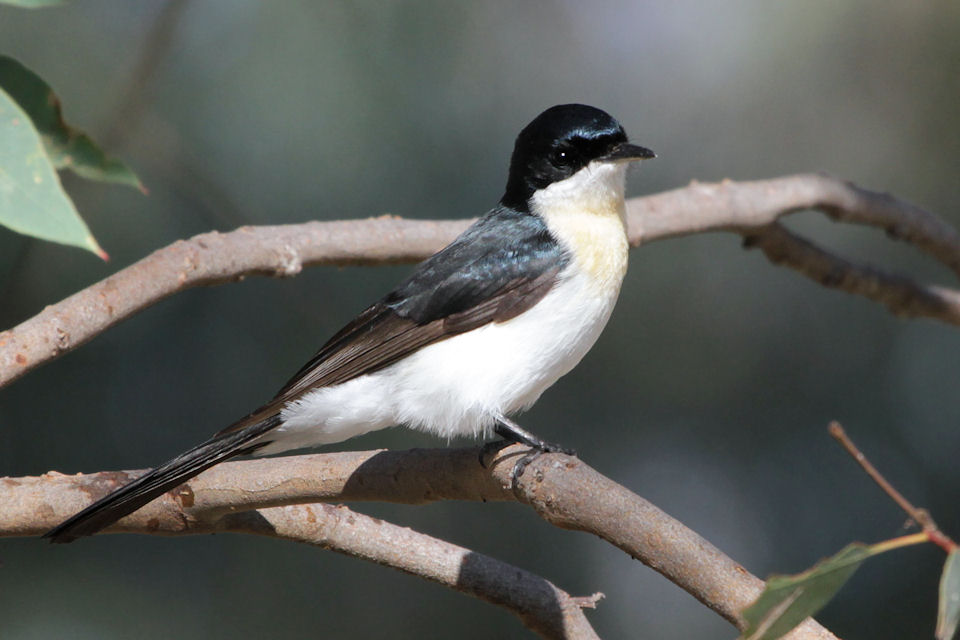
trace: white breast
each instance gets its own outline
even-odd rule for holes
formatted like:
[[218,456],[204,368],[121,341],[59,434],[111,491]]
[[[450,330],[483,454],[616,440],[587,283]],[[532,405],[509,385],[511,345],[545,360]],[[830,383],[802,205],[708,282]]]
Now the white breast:
[[626,268],[628,247],[623,217],[624,166],[594,163],[570,178],[538,192],[533,204],[556,238],[570,250],[574,260],[558,277],[558,283],[532,308],[507,322],[493,323],[428,346],[386,368],[336,386],[317,389],[289,404],[281,413],[284,423],[267,437],[274,442],[260,450],[260,454],[341,441],[363,433],[393,425],[405,425],[447,437],[488,434],[497,414],[509,414],[528,408],[557,379],[571,370],[593,345],[612,313]]
[[530,407],[547,388],[579,362],[596,340],[609,317],[616,299],[615,293],[597,291],[589,275],[570,268],[548,294],[530,310],[504,323],[494,323],[430,346],[392,367],[390,373],[397,412],[397,422],[446,436],[483,434],[492,427],[497,414],[510,414]]

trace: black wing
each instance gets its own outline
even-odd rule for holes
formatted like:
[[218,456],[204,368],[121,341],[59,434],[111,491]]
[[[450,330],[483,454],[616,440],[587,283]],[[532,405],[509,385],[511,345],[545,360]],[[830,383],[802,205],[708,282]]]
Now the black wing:
[[246,419],[220,433],[228,433],[249,425],[253,418],[278,410],[286,403],[310,389],[338,384],[385,367],[426,345],[492,322],[507,320],[518,315],[540,300],[552,288],[558,274],[569,261],[568,255],[549,233],[544,222],[537,216],[500,207],[487,214],[444,249],[422,263],[413,274],[378,302],[367,309],[328,341],[277,394],[273,400]]

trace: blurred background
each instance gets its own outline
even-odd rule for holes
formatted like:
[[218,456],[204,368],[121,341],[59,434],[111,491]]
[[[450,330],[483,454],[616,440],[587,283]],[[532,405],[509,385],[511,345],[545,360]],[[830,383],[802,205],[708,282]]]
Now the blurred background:
[[[960,4],[953,2],[487,2],[127,2],[90,0],[40,12],[0,8],[0,47],[45,78],[64,99],[66,118],[134,167],[151,194],[63,177],[67,188],[112,261],[0,230],[0,328],[6,328],[165,245],[210,229],[392,214],[417,218],[472,217],[492,206],[501,195],[514,136],[535,114],[555,103],[581,101],[606,109],[658,157],[630,175],[629,194],[654,193],[696,180],[759,179],[818,169],[899,196],[960,224],[957,172],[960,153]],[[634,251],[618,309],[595,349],[521,420],[531,431],[576,449],[587,463],[659,505],[759,575],[799,571],[853,540],[874,541],[903,534],[904,516],[829,438],[825,426],[836,418],[891,480],[953,535],[958,535],[960,330],[927,320],[900,321],[872,302],[827,290],[740,247],[738,236],[715,234],[658,242]],[[290,280],[258,279],[176,295],[0,392],[0,476],[145,468],[177,454],[267,399],[335,330],[410,270],[402,267],[309,270]],[[0,542],[0,635],[6,640],[61,638],[466,638],[525,637],[528,633],[505,611],[397,572],[311,548],[250,537],[222,535],[179,539],[108,535],[55,549],[33,538]],[[528,568],[576,596],[602,590],[607,597],[589,617],[603,638],[734,638],[736,630],[669,582],[600,540],[550,527],[521,505],[449,503],[424,507],[360,504],[357,509]],[[920,546],[868,562],[819,618],[839,636],[871,639],[933,637],[941,552]],[[949,285],[946,269],[873,231],[837,225],[805,212],[789,225],[844,255]],[[444,442],[404,430],[388,430],[346,443],[356,449],[445,446]]]

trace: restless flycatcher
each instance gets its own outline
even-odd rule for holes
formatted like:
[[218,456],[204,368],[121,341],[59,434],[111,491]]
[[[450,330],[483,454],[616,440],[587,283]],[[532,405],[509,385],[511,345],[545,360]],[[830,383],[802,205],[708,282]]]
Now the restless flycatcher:
[[234,456],[267,454],[337,442],[391,425],[403,425],[445,437],[496,434],[542,451],[557,449],[518,426],[510,416],[530,407],[549,386],[572,369],[592,346],[612,313],[627,266],[628,244],[625,225],[624,183],[627,163],[655,156],[652,151],[629,143],[623,127],[606,112],[586,105],[566,104],[546,109],[518,134],[513,153],[505,192],[499,203],[445,248],[419,265],[414,273],[334,335],[267,404],[190,450],[152,470],[91,505],[46,534],[53,542],[66,542],[95,533],[213,465]]

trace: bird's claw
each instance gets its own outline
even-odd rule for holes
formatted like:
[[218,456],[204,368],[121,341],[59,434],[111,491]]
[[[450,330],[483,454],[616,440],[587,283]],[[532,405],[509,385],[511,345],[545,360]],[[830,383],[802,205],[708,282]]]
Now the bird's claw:
[[486,469],[487,467],[487,459],[505,448],[514,444],[514,442],[504,439],[484,443],[480,450],[479,457],[480,466]]
[[511,473],[511,481],[514,488],[518,486],[519,479],[523,474],[528,466],[535,460],[542,455],[546,453],[559,453],[570,456],[577,457],[576,451],[559,445],[544,442],[539,446],[533,447],[516,462]]

